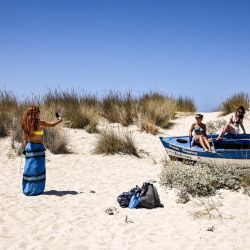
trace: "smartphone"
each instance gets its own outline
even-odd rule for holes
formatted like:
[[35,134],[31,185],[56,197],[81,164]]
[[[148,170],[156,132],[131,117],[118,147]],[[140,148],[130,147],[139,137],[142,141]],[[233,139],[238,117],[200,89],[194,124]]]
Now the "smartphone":
[[55,115],[58,120],[60,116],[58,112],[56,112]]

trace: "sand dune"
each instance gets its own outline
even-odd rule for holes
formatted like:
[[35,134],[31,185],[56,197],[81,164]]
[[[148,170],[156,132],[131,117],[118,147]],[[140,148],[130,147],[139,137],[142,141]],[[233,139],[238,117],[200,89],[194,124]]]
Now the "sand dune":
[[[249,249],[250,241],[249,237],[250,229],[250,198],[240,192],[232,192],[223,190],[217,195],[213,199],[218,209],[213,218],[204,217],[194,219],[193,213],[204,208],[196,197],[186,204],[176,204],[176,190],[165,189],[158,184],[161,165],[161,161],[167,157],[163,148],[157,136],[139,132],[136,126],[129,126],[128,130],[132,131],[138,148],[144,152],[141,159],[131,156],[124,155],[104,156],[92,154],[98,135],[89,134],[83,130],[67,129],[70,139],[70,147],[73,153],[65,155],[54,155],[47,151],[47,173],[46,190],[44,194],[36,197],[27,197],[21,193],[21,185],[22,175],[20,171],[21,158],[16,156],[10,150],[10,138],[0,139],[0,149],[1,155],[0,172],[0,249],[7,249],[118,249],[236,249]],[[119,194],[150,179],[157,181],[156,186],[159,192],[161,200],[165,207],[151,210],[141,209],[126,209],[120,208],[116,200]],[[192,115],[180,117],[173,121],[174,125],[170,129],[161,131],[161,136],[187,134],[190,126],[194,119]],[[218,113],[204,113],[204,122],[218,119]],[[115,209],[114,215],[109,215],[104,211],[111,206]],[[245,126],[248,133],[250,132],[249,114],[245,121]],[[102,124],[102,129],[109,125],[114,129],[124,129],[116,124],[108,125]],[[206,197],[201,201],[208,202]],[[207,230],[214,227],[214,231]]]

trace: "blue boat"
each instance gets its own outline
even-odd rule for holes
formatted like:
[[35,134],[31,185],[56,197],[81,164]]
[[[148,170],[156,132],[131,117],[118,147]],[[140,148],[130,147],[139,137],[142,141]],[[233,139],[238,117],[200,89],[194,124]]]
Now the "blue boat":
[[221,163],[234,162],[238,163],[240,162],[244,162],[250,163],[250,134],[240,134],[236,135],[226,134],[222,140],[216,141],[217,136],[219,135],[214,134],[208,135],[209,142],[211,142],[212,152],[205,152],[202,147],[197,145],[193,145],[193,143],[188,136],[172,137],[159,137],[168,154],[171,160],[186,160],[194,162],[200,161],[205,162],[216,162]]

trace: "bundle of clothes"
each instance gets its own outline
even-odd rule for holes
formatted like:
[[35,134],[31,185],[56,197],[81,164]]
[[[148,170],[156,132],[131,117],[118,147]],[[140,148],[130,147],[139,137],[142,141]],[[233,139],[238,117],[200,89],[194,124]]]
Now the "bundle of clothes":
[[148,182],[144,182],[141,188],[137,186],[129,191],[128,192],[124,192],[117,197],[117,200],[120,206],[124,208],[128,207],[129,208],[146,208],[150,209],[160,207],[164,207],[160,200],[159,195],[156,188],[152,183]]

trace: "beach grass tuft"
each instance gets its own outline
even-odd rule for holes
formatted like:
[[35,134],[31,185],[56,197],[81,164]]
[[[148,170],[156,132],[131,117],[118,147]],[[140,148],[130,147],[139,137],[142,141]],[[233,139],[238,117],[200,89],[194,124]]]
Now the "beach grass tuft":
[[224,101],[222,103],[219,108],[220,111],[222,111],[222,115],[226,115],[236,111],[235,110],[240,106],[243,106],[247,111],[250,107],[250,98],[248,94],[243,92],[239,92],[229,97]]
[[168,125],[170,120],[174,117],[177,111],[177,109],[176,100],[172,97],[156,92],[150,92],[141,96],[138,102],[139,102],[138,107],[138,113],[140,113],[144,120],[148,121],[155,126],[157,126],[163,128],[167,128]]
[[118,91],[111,91],[102,99],[101,104],[101,115],[105,118],[111,123],[119,123],[123,125],[124,126],[128,126],[132,124],[133,124],[135,115],[136,105],[136,100],[132,95],[130,91],[128,91],[124,93],[122,93]]
[[176,98],[176,104],[178,112],[196,112],[196,106],[194,100],[192,98],[185,96],[180,96]]
[[139,157],[139,155],[133,139],[132,133],[128,132],[122,132],[116,133],[112,130],[105,130],[100,133],[99,136],[96,147],[94,151],[97,154],[103,154],[107,155],[112,154],[117,154],[117,153],[133,155],[137,157]]

